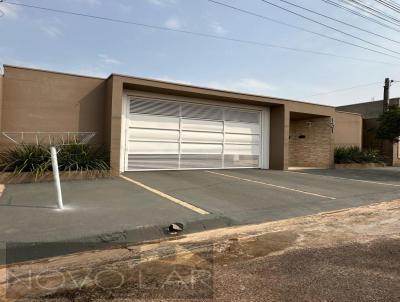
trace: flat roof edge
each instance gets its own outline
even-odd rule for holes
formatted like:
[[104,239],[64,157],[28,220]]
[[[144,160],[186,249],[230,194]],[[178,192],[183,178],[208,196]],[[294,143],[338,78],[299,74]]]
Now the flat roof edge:
[[12,68],[28,70],[51,73],[69,76],[88,78],[95,79],[103,80],[107,80],[113,77],[119,77],[131,79],[136,80],[148,81],[152,83],[168,84],[177,87],[187,88],[191,88],[203,90],[204,94],[207,94],[207,92],[216,92],[227,93],[235,95],[246,98],[247,97],[254,97],[266,99],[271,100],[277,100],[287,102],[299,103],[313,106],[317,106],[329,108],[337,108],[334,106],[321,104],[303,101],[271,96],[233,91],[208,87],[180,83],[161,80],[157,79],[133,76],[115,73],[111,73],[108,77],[100,77],[57,71],[39,68],[27,67],[9,64],[3,64],[4,70],[5,75],[5,68]]
[[255,97],[268,99],[284,101],[289,102],[293,102],[311,105],[315,106],[319,106],[331,108],[335,108],[335,106],[320,104],[309,102],[289,99],[278,97],[268,96],[264,95],[247,93],[227,90],[201,86],[195,85],[185,84],[177,82],[171,82],[157,79],[141,77],[132,76],[128,75],[114,73],[110,75],[113,76],[125,78],[129,78],[135,80],[140,80],[159,83],[163,84],[167,84],[174,85],[179,87],[183,87],[199,89],[206,91],[220,92],[233,94],[244,97]]
[[336,112],[340,113],[344,113],[348,114],[357,115],[361,117],[362,117],[362,114],[358,113],[345,111],[341,110],[336,110]]
[[86,75],[73,73],[63,72],[45,69],[39,68],[26,67],[22,66],[7,64],[3,64],[4,74],[5,72],[5,68],[9,67],[10,68],[20,69],[29,70],[35,71],[52,73],[57,74],[69,76],[79,77],[96,79],[105,80],[109,78],[110,77],[101,77]]

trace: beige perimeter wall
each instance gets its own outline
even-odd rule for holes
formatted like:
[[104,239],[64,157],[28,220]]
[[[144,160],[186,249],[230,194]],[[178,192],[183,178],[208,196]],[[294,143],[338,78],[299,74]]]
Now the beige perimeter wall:
[[[3,79],[3,94],[1,130],[10,132],[31,131],[56,132],[63,132],[67,131],[76,132],[92,131],[97,133],[94,142],[99,143],[105,143],[106,90],[106,81],[102,79],[86,77],[50,72],[5,66],[5,75]],[[2,142],[7,143],[3,138]]]
[[[113,75],[106,79],[95,78],[17,67],[5,66],[5,75],[3,79],[3,96],[2,105],[0,97],[1,119],[1,131],[46,131],[51,132],[64,131],[92,131],[97,133],[95,143],[105,143],[110,147],[111,166],[113,171],[118,173],[120,169],[122,118],[122,97],[124,89],[141,91],[188,98],[204,99],[208,101],[219,101],[261,106],[267,106],[271,108],[271,135],[270,168],[275,169],[286,169],[289,165],[289,152],[294,154],[291,158],[291,166],[295,162],[297,166],[328,166],[332,164],[333,135],[328,124],[330,117],[333,117],[335,109],[332,107],[238,93],[188,86],[132,77]],[[316,116],[326,117],[314,123],[321,123],[319,130],[302,128],[303,124],[290,121],[290,112],[305,113]],[[295,134],[304,132],[310,138],[306,143],[302,141],[293,146],[293,142],[289,142],[289,131]]]
[[346,147],[353,146],[362,147],[362,119],[361,115],[353,113],[349,113],[340,111],[336,111],[335,116],[335,147]]

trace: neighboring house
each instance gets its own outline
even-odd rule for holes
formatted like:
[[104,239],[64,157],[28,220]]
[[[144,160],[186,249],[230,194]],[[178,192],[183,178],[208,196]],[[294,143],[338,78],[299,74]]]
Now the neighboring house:
[[335,140],[335,147],[349,147],[354,146],[362,148],[362,119],[361,114],[342,111],[336,111]]
[[[82,131],[93,131],[97,133],[93,143],[104,144],[110,149],[111,166],[114,173],[141,170],[220,169],[247,168],[286,169],[290,166],[331,167],[334,161],[333,155],[335,140],[348,145],[360,144],[361,119],[359,115],[336,111],[334,107],[277,98],[232,92],[115,74],[103,79],[6,65],[0,81],[0,131],[14,132],[47,131],[51,132]],[[3,137],[1,141],[2,146],[6,146],[9,142]],[[342,131],[350,125],[352,131]]]
[[[378,117],[379,118],[383,111],[383,100],[379,101],[375,101],[355,104],[337,107],[337,110],[343,110],[349,112],[353,112],[361,115],[363,119],[363,148],[374,149],[380,149],[388,160],[388,164],[400,166],[400,145],[398,141],[394,143],[387,141],[383,141],[375,138],[375,134],[373,130],[377,128],[379,125]],[[389,102],[389,106],[400,106],[400,98],[392,98]]]

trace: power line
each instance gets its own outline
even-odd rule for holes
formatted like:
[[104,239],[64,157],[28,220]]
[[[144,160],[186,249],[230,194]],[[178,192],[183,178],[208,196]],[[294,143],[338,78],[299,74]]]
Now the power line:
[[307,8],[303,6],[284,0],[278,0],[280,1],[287,4],[298,8],[309,12],[317,15],[334,21],[345,25],[359,30],[368,33],[379,37],[396,43],[400,45],[400,42],[391,38],[387,37],[371,31],[346,22],[326,15],[313,10]]
[[400,22],[400,20],[392,15],[389,14],[373,6],[358,0],[339,0],[342,2],[347,2],[350,4],[358,6],[361,10],[363,10],[367,12],[372,12],[377,14],[385,18],[390,19],[398,23]]
[[260,0],[263,2],[267,4],[275,7],[292,14],[302,18],[319,25],[324,27],[335,31],[353,38],[363,42],[374,46],[379,48],[384,49],[393,53],[398,54],[400,55],[400,52],[395,51],[383,46],[374,43],[354,35],[343,31],[339,29],[321,22],[301,14],[288,9],[279,5],[273,3],[266,0]]
[[394,9],[393,10],[398,12],[400,9],[400,4],[393,1],[385,0],[375,0],[375,2],[377,2],[384,6],[385,6],[388,8]]
[[379,0],[375,0],[375,1],[384,6],[398,13],[400,12],[400,5],[398,3],[391,1]]
[[[338,8],[346,11],[352,14],[362,18],[379,25],[386,28],[390,29],[397,32],[400,32],[400,28],[396,28],[392,26],[382,22],[367,15],[359,12],[349,7],[335,2],[330,0],[321,0],[327,4],[334,6]],[[400,26],[396,24],[394,24],[397,26]]]
[[[360,61],[368,62],[391,65],[400,65],[396,63],[377,61],[368,59],[345,56],[338,55],[336,54],[297,48],[271,44],[256,41],[225,37],[204,33],[185,30],[176,29],[160,26],[147,24],[131,21],[93,15],[51,8],[18,3],[10,2],[1,2],[1,3],[46,11],[63,14],[89,18],[109,22],[126,24],[149,29],[154,29],[169,32],[173,32],[206,38],[221,40],[264,47],[280,49],[303,53],[310,53],[318,55],[334,57]],[[396,57],[386,54],[387,56]]]
[[303,97],[300,98],[302,99],[309,98],[311,97],[324,95],[331,94],[339,92],[341,92],[355,89],[365,87],[376,85],[381,83],[381,81],[377,82],[376,82],[365,84],[349,87],[339,89],[325,92],[311,95]]
[[358,5],[358,2],[357,2],[350,0],[338,0],[341,2],[347,5],[349,5],[357,9],[358,10],[376,17],[386,22],[390,23],[394,25],[400,26],[399,21],[395,19],[393,21],[388,19],[392,19],[393,18],[385,14],[380,13],[382,14],[376,12],[369,7],[364,5]]
[[381,54],[398,59],[400,59],[400,58],[384,52],[370,48],[357,44],[330,36],[321,33],[306,29],[302,27],[283,22],[275,19],[246,10],[217,1],[213,0],[208,0],[208,1],[218,5],[226,7],[243,13],[257,17],[263,19],[279,24],[289,27],[294,28],[298,30],[314,34],[322,37],[342,43],[373,52]]
[[400,3],[397,2],[392,0],[376,0],[374,1],[380,2],[384,2],[398,8],[400,8]]
[[397,22],[400,22],[400,20],[397,18],[391,15],[386,13],[386,12],[379,9],[361,1],[357,0],[339,0],[343,2],[344,1],[351,2],[355,4],[360,7],[364,8],[365,10],[373,12],[378,14],[386,18],[388,18]]
[[[373,4],[369,5],[366,3],[361,2],[363,1],[353,0],[347,0],[349,1],[356,2],[363,6],[368,8],[373,11],[379,12],[382,15],[386,16],[391,19],[395,20],[399,22],[400,20],[393,15],[385,12],[387,11],[380,9],[379,9],[372,5]],[[385,9],[389,8],[390,9],[396,12],[396,8],[385,1],[378,0],[377,2],[386,7]]]

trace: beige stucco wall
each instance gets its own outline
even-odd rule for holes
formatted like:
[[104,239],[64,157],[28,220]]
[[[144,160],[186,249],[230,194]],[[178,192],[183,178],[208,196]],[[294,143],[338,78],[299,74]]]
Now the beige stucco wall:
[[290,121],[289,157],[289,165],[292,167],[315,167],[328,168],[332,166],[333,160],[332,148],[333,144],[333,136],[331,127],[329,125],[331,118],[329,117],[325,117],[321,118],[294,120]]
[[[296,112],[324,116],[328,118],[334,116],[335,109],[331,107],[262,96],[252,95],[163,82],[154,80],[118,75],[113,75],[106,79],[95,78],[17,67],[5,66],[5,76],[3,82],[3,103],[1,107],[1,131],[97,131],[96,142],[105,143],[110,147],[111,167],[115,173],[119,173],[121,152],[122,110],[122,99],[124,89],[133,90],[173,97],[204,100],[211,102],[227,102],[270,107],[271,111],[270,165],[271,169],[287,169],[289,165],[289,148],[290,112]],[[328,155],[324,154],[322,162],[332,161],[332,149]]]
[[3,81],[3,95],[1,131],[28,131],[61,132],[69,131],[74,132],[93,131],[97,133],[93,142],[104,143],[105,139],[106,89],[106,81],[102,79],[27,69],[5,66],[5,73]]
[[123,83],[120,78],[112,76],[108,80],[107,103],[107,134],[106,141],[110,147],[110,161],[112,172],[116,175],[120,173],[121,140],[122,122],[122,109],[123,87]]
[[335,147],[346,147],[353,146],[362,147],[362,118],[359,114],[337,111],[335,114]]

